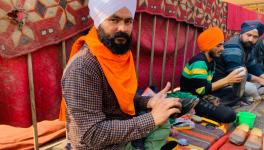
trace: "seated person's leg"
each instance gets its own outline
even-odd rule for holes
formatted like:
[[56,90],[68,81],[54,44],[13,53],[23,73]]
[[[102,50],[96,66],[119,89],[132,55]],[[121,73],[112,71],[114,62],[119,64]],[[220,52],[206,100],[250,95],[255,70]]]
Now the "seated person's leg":
[[264,95],[264,87],[262,86],[258,88],[258,92],[261,96]]
[[224,123],[230,123],[236,120],[236,115],[235,111],[231,108],[220,104],[219,106],[215,106],[211,103],[207,101],[201,99],[199,103],[197,104],[195,108],[196,114],[202,117],[205,117],[212,120]]
[[129,143],[125,145],[121,148],[119,149],[122,150],[136,150],[132,145],[130,141]]
[[148,150],[160,150],[163,145],[165,145],[167,139],[170,133],[170,124],[168,120],[164,125],[157,127],[151,132],[149,133],[145,139],[145,149]]
[[133,142],[129,142],[128,144],[121,148],[121,150],[143,150],[141,149],[150,150],[160,150],[162,146],[164,146],[168,137],[170,133],[170,124],[168,120],[164,125],[156,127],[153,131],[148,134],[144,139],[145,140],[141,139],[143,143],[144,141],[144,148],[140,147],[135,147],[134,143],[133,145],[134,140]]
[[256,100],[257,100],[261,99],[260,94],[259,96],[257,85],[253,84],[255,83],[250,82],[246,82],[245,89],[244,97],[245,96],[246,97],[252,97]]
[[[170,133],[170,123],[168,120],[164,125],[156,127],[155,128],[154,130],[150,132],[147,136],[141,139],[137,139],[127,144],[122,150],[160,150],[163,145],[165,145],[167,139]],[[136,115],[138,115],[138,116],[146,113],[146,110],[142,110],[137,104],[136,106]]]
[[263,95],[264,95],[264,86],[262,86],[262,85],[258,83],[254,83],[254,84],[256,87],[260,96]]
[[233,87],[232,86],[228,86],[226,87],[225,87],[213,92],[212,95],[213,95],[220,98],[220,102],[222,105],[229,106],[231,107],[237,105],[235,104],[239,103],[241,98],[237,97],[234,93],[233,91]]

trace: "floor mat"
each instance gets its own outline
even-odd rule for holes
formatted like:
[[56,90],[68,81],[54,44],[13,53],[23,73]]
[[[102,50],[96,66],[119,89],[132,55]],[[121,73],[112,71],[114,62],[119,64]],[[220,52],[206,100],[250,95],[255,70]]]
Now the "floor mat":
[[[3,150],[30,150],[34,148],[33,128],[32,126],[28,128],[22,128],[5,125],[0,125],[0,132],[1,130],[0,139],[0,149]],[[37,123],[38,127],[38,139],[39,145],[45,144],[46,143],[50,141],[61,137],[65,137],[66,131],[65,126],[65,122],[60,121],[56,120],[51,121],[45,120],[46,121],[39,122]]]

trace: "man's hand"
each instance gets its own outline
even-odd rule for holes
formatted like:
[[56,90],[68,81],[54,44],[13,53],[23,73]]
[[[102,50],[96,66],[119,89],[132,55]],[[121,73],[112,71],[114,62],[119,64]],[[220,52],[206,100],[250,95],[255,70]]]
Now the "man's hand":
[[257,82],[263,86],[264,86],[264,78],[259,78],[259,82]]
[[151,112],[152,115],[154,119],[155,125],[160,125],[166,122],[171,115],[176,113],[180,113],[181,108],[181,104],[178,98],[166,98],[168,92],[170,88],[170,83],[167,83],[166,87],[158,93],[152,97],[149,101],[147,105],[147,107],[152,109]]
[[242,81],[245,77],[246,73],[245,74],[241,71],[245,71],[243,70],[239,70],[235,69],[237,70],[233,70],[230,74],[225,77],[225,79],[228,85],[229,84],[238,83]]
[[264,85],[264,78],[259,77],[254,75],[252,75],[251,78],[251,82],[253,82],[261,84],[263,87]]
[[261,75],[259,76],[264,79],[264,74],[263,74]]

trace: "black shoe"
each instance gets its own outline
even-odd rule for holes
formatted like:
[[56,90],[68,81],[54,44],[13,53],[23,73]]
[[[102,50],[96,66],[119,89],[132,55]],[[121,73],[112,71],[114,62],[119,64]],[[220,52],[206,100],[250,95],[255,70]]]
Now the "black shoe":
[[171,141],[167,143],[162,147],[161,146],[161,150],[172,150],[173,149],[177,146],[177,142],[175,141]]
[[211,102],[201,99],[200,99],[199,103],[195,106],[198,107],[202,110],[204,110],[215,111],[216,107],[217,106],[214,106]]
[[132,141],[131,144],[135,149],[140,150],[145,150],[144,145],[144,139],[139,139]]

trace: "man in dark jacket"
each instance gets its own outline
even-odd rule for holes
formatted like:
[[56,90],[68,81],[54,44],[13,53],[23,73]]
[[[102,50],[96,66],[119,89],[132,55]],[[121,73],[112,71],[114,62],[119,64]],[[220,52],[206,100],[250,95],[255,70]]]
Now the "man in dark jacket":
[[255,56],[257,63],[261,68],[264,72],[264,39],[263,37],[259,39],[256,44],[253,51],[254,51]]
[[[233,37],[228,41],[224,43],[224,50],[220,58],[217,62],[216,68],[216,72],[213,80],[218,80],[228,75],[232,71],[240,67],[246,67],[247,71],[247,81],[249,81],[245,83],[245,88],[244,96],[250,96],[256,99],[261,99],[258,90],[259,85],[264,85],[264,73],[262,69],[256,63],[252,49],[253,49],[257,41],[264,31],[264,25],[256,19],[252,21],[245,21],[241,26],[241,30],[239,35]],[[233,100],[226,98],[225,94],[228,88],[232,88],[227,86],[227,88],[221,89],[215,92],[215,95],[221,98],[231,102]],[[240,88],[243,89],[244,84],[240,84]],[[254,83],[258,83],[257,87]],[[242,93],[238,91],[237,93]],[[241,94],[236,94],[239,95]]]

